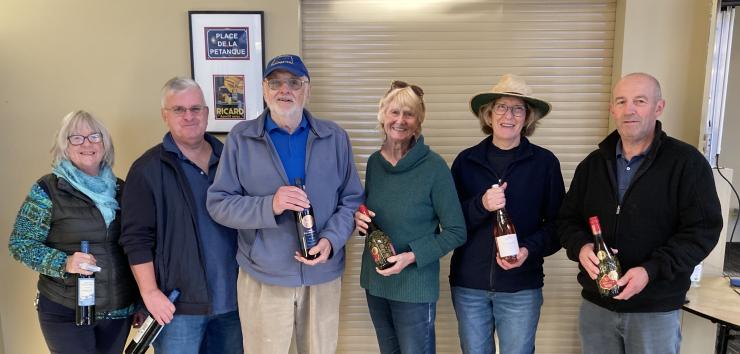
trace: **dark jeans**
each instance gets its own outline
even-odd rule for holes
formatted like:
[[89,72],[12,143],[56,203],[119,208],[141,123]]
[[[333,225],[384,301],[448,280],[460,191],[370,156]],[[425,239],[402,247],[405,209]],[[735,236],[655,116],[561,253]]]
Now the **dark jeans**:
[[381,354],[432,354],[436,353],[435,342],[435,334],[436,302],[428,303],[412,303],[396,301],[374,296],[366,292],[367,301],[370,315],[375,329]]
[[51,354],[120,354],[123,350],[131,326],[131,318],[111,320],[97,320],[93,326],[76,326],[75,321],[75,310],[54,302],[39,294],[38,309],[38,314],[41,330]]

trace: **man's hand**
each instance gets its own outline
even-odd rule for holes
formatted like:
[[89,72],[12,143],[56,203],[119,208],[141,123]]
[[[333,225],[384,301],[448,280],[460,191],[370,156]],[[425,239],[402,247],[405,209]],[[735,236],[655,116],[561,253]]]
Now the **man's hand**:
[[96,265],[96,259],[92,254],[80,252],[76,252],[68,257],[65,264],[65,271],[68,273],[75,274],[90,275],[94,273],[89,271],[88,271],[79,267],[81,263],[86,263],[90,265]]
[[587,272],[591,279],[596,280],[599,273],[599,267],[598,269],[599,260],[594,251],[594,247],[593,243],[588,243],[581,247],[579,254],[579,261],[582,266]]
[[528,257],[528,249],[524,247],[520,247],[517,256],[517,261],[513,263],[510,263],[499,257],[498,251],[496,257],[496,262],[502,269],[507,270],[516,268],[521,266]]
[[145,306],[154,319],[161,325],[168,324],[173,318],[176,308],[163,293],[158,289],[154,289],[145,293],[141,293]]
[[387,258],[387,262],[396,262],[393,266],[384,270],[380,270],[376,268],[376,272],[384,276],[389,276],[400,273],[404,269],[409,265],[415,262],[416,258],[414,252],[404,252]]
[[622,288],[622,292],[613,298],[617,300],[627,300],[639,293],[645,288],[649,280],[648,273],[644,267],[635,267],[628,270],[616,283]]
[[505,207],[506,201],[505,194],[504,192],[507,186],[507,182],[504,182],[501,186],[497,187],[493,187],[493,186],[486,191],[482,198],[482,202],[485,209],[492,212]]
[[273,197],[272,204],[273,213],[276,215],[281,215],[286,210],[290,210],[299,212],[310,206],[306,193],[301,188],[294,186],[282,186],[278,188]]
[[303,257],[300,252],[296,251],[294,258],[298,261],[307,265],[312,266],[322,263],[326,262],[332,250],[332,246],[328,239],[324,238],[320,238],[318,244],[310,249],[308,252],[311,255],[321,254],[316,259],[310,260]]

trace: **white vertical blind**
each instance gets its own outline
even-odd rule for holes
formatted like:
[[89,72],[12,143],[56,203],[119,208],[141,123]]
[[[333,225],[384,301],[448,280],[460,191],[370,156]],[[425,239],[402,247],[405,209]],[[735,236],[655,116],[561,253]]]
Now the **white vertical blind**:
[[[461,150],[477,143],[483,138],[477,120],[468,110],[468,100],[477,92],[489,90],[505,72],[523,76],[538,96],[551,102],[554,110],[541,123],[531,140],[555,153],[560,160],[567,187],[577,165],[607,133],[616,10],[615,0],[394,0],[302,0],[302,55],[311,73],[312,89],[309,108],[316,116],[335,121],[348,131],[352,140],[357,165],[363,180],[367,157],[380,147],[381,137],[377,129],[377,104],[392,80],[402,80],[420,85],[425,91],[427,118],[423,126],[426,142],[450,164]],[[575,279],[578,267],[561,252],[546,259],[545,299],[537,336],[537,353],[576,353],[580,351],[577,334],[577,315],[581,291]],[[339,353],[378,353],[376,338],[359,281],[359,263],[363,240],[356,236],[348,245],[347,267],[343,281],[339,349]],[[437,348],[439,353],[460,353],[456,319],[452,309],[447,278],[449,270],[449,256],[443,259],[437,322]]]

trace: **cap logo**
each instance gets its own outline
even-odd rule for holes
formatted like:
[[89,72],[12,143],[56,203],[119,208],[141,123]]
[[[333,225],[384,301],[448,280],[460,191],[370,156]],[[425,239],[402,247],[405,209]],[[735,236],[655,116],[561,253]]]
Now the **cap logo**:
[[272,66],[282,64],[294,64],[294,61],[292,56],[286,55],[281,55],[283,56],[279,56],[275,57],[270,65]]

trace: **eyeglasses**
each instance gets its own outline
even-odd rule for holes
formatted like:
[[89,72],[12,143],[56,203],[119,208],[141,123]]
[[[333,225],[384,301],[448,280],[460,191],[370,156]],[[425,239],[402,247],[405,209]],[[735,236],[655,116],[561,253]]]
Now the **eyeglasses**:
[[74,146],[78,146],[83,144],[86,139],[92,144],[100,143],[102,141],[103,137],[101,133],[94,133],[86,136],[80,135],[69,135],[67,138],[70,144]]
[[207,106],[200,105],[196,105],[188,108],[187,107],[179,106],[175,106],[170,108],[166,108],[164,109],[172,112],[177,116],[181,116],[185,115],[188,111],[192,113],[193,114],[198,115],[202,112],[206,110],[207,110]]
[[391,82],[391,87],[388,92],[388,93],[393,90],[395,89],[399,89],[403,88],[410,87],[412,90],[418,97],[423,98],[424,94],[424,92],[421,87],[418,86],[413,84],[409,84],[403,81],[397,80]]
[[523,106],[508,106],[504,104],[496,104],[493,110],[496,114],[501,115],[505,115],[509,111],[511,111],[513,116],[519,118],[523,117],[526,113],[526,108]]
[[306,81],[295,78],[289,79],[271,79],[267,80],[268,87],[272,90],[278,90],[282,85],[287,83],[290,90],[296,91],[302,88],[304,84],[308,83],[310,81]]

